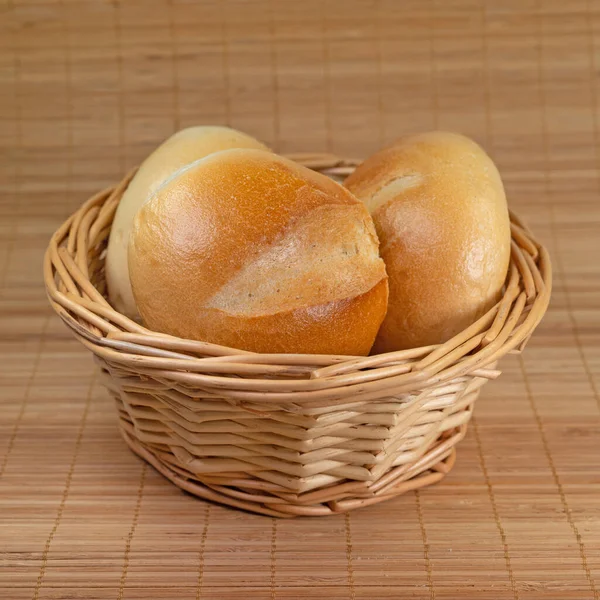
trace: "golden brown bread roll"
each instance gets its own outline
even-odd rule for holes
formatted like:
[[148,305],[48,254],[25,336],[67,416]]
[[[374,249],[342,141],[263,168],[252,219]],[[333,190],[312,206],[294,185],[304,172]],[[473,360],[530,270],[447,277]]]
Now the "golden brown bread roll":
[[225,150],[190,164],[171,177],[137,213],[130,238],[129,265],[133,293],[145,324],[153,330],[257,352],[309,353],[367,355],[386,312],[388,291],[385,266],[378,253],[378,242],[372,220],[364,206],[339,184],[289,160],[258,150]]
[[472,323],[499,299],[509,264],[511,239],[509,218],[502,181],[492,160],[475,142],[461,135],[444,132],[431,132],[407,137],[367,159],[347,179],[344,185],[366,205],[374,219],[381,245],[380,252],[387,266],[390,290],[388,311],[373,348],[373,352],[384,352],[445,342]]
[[181,130],[170,137],[143,162],[124,193],[118,206],[112,226],[107,251],[105,267],[109,299],[114,308],[133,319],[139,319],[130,285],[127,256],[128,241],[134,216],[141,206],[166,179],[181,167],[214,152],[232,148],[254,148],[268,150],[263,144],[248,135],[226,127],[214,126],[198,126]]

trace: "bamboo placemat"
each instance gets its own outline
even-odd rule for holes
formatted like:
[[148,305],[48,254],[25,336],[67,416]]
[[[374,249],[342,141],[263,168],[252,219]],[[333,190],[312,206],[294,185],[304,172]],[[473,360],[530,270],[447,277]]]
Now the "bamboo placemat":
[[[8,600],[53,598],[118,599],[308,598],[599,599],[600,593],[600,203],[598,73],[600,66],[600,2],[455,0],[451,1],[202,1],[37,0],[4,3],[0,15],[0,378],[0,596]],[[551,249],[557,278],[552,306],[522,359],[512,356],[502,362],[503,376],[485,389],[453,473],[437,486],[344,516],[277,521],[210,505],[182,493],[131,454],[118,434],[113,404],[96,380],[91,358],[49,311],[41,280],[41,259],[49,237],[61,221],[91,193],[115,181],[177,127],[223,122],[251,133],[282,152],[325,151],[362,157],[403,133],[440,127],[462,131],[486,145],[502,170],[511,204]]]

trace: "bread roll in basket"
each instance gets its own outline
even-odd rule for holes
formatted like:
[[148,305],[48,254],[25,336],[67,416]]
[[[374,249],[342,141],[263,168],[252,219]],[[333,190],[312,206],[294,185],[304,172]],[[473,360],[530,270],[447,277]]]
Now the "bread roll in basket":
[[[129,447],[179,487],[202,498],[241,509],[278,517],[334,514],[373,504],[441,480],[454,466],[457,444],[463,437],[481,386],[500,375],[496,362],[509,352],[521,352],[548,307],[551,287],[551,266],[547,251],[517,217],[511,213],[512,255],[503,297],[491,310],[444,344],[363,357],[296,354],[257,354],[153,332],[115,311],[106,300],[104,257],[115,209],[133,173],[116,186],[95,194],[54,233],[45,256],[44,273],[47,292],[53,308],[83,345],[93,353],[102,370],[104,383],[116,401],[121,431]],[[299,163],[331,176],[349,175],[357,162],[318,154],[290,156]]]

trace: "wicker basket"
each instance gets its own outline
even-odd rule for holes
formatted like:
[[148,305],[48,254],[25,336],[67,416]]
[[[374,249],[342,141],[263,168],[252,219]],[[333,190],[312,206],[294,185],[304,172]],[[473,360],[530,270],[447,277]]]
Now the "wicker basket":
[[[510,351],[521,351],[548,307],[551,285],[551,268],[548,254],[516,216],[512,215],[512,258],[503,299],[477,322],[445,344],[365,357],[311,355],[257,354],[152,332],[113,310],[105,298],[103,261],[106,243],[117,204],[132,175],[123,182],[92,197],[53,235],[45,257],[44,276],[51,304],[82,344],[93,352],[102,369],[105,385],[116,400],[122,434],[129,447],[179,487],[202,498],[255,512],[281,517],[334,514],[369,505],[441,480],[455,463],[455,445],[463,438],[481,386],[501,373],[495,368],[497,360]],[[336,178],[351,172],[356,163],[327,155],[295,155],[292,159]]]

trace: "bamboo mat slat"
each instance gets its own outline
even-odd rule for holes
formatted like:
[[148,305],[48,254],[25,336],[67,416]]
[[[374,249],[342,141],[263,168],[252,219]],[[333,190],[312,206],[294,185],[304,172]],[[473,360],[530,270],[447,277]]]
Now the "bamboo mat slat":
[[[0,14],[0,574],[0,597],[9,600],[34,599],[378,599],[600,599],[600,142],[599,138],[600,0],[539,2],[347,0],[288,2],[274,0],[172,1],[35,0],[4,2]],[[364,156],[404,133],[435,128],[456,129],[474,137],[490,151],[503,174],[511,206],[522,215],[551,251],[557,280],[550,310],[522,357],[510,356],[502,364],[503,375],[485,388],[453,472],[439,485],[343,516],[277,521],[207,504],[179,491],[131,454],[118,434],[113,405],[97,380],[91,358],[50,312],[42,285],[41,260],[48,238],[61,221],[91,193],[112,183],[178,127],[216,123],[241,128],[283,152],[329,151],[348,156]]]

